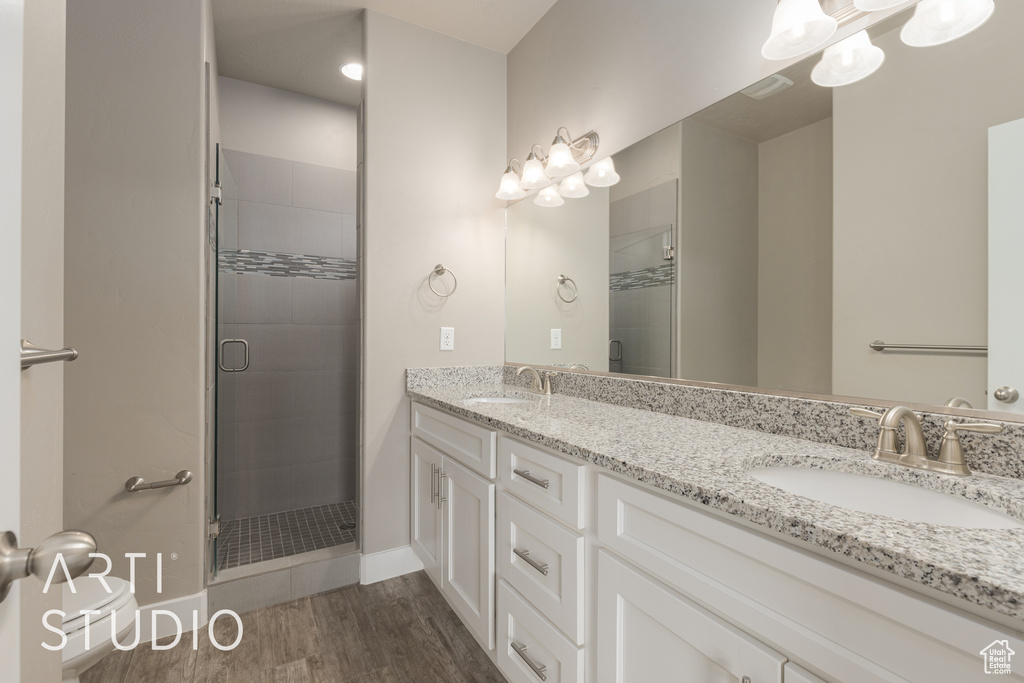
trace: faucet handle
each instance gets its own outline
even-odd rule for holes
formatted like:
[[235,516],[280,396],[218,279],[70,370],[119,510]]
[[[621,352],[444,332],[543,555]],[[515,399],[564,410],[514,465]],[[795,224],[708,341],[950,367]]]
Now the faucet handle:
[[1003,426],[990,423],[958,423],[952,420],[947,420],[943,425],[945,430],[940,447],[939,455],[934,468],[945,473],[966,476],[972,474],[965,462],[962,444],[957,433],[959,431],[968,431],[993,434],[1003,432]]
[[876,419],[880,421],[883,416],[883,413],[856,407],[852,407],[849,412],[856,416]]

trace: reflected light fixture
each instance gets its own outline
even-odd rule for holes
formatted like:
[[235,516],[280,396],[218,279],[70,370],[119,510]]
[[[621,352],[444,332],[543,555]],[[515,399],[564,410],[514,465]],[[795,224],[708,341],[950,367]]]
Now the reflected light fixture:
[[902,28],[900,36],[904,43],[913,47],[925,47],[939,45],[956,39],[963,36],[979,27],[987,21],[994,11],[994,0],[922,0],[915,9],[914,15]]
[[515,172],[514,167],[519,165],[518,159],[512,159],[501,179],[499,189],[495,196],[499,199],[508,201],[521,199],[525,197],[527,193],[521,186],[519,175]]
[[582,172],[577,172],[562,180],[558,187],[558,194],[563,197],[568,198],[582,198],[589,195],[589,190],[586,186]]
[[544,165],[540,158],[544,155],[542,151],[539,157],[535,150],[540,150],[539,145],[534,145],[523,167],[521,187],[526,190],[538,189],[547,186],[551,182],[545,172]]
[[620,177],[615,170],[613,161],[611,157],[606,157],[589,168],[584,178],[585,182],[591,186],[596,187],[609,187],[619,182]]
[[854,5],[856,9],[866,12],[879,11],[889,9],[904,3],[907,0],[854,0]]
[[564,200],[559,193],[557,185],[550,185],[539,192],[534,201],[535,204],[542,207],[557,207],[564,205]]
[[785,60],[814,50],[829,40],[835,33],[838,27],[837,19],[824,13],[818,0],[780,0],[774,14],[771,34],[762,49],[763,58],[771,60]]
[[347,77],[353,80],[360,81],[362,80],[363,72],[363,66],[358,63],[348,63],[339,67],[340,72]]
[[875,72],[884,63],[885,55],[881,48],[873,45],[866,31],[861,31],[825,49],[822,60],[812,69],[811,80],[818,85],[826,87],[838,87],[857,82]]

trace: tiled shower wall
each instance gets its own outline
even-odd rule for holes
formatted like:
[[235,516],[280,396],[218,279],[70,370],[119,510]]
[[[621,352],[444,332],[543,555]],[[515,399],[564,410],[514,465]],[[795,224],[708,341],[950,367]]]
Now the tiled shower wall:
[[[225,199],[221,208],[218,320],[221,339],[246,339],[249,347],[249,366],[244,372],[218,374],[218,511],[225,520],[351,500],[356,498],[356,412],[359,317],[356,274],[356,172],[227,150],[220,170]],[[225,351],[226,367],[241,367],[240,344],[230,344]]]

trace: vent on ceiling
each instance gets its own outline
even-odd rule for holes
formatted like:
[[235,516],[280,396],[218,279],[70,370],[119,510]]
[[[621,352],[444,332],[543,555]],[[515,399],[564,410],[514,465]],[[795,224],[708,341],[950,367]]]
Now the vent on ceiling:
[[756,100],[763,100],[784,90],[794,85],[793,81],[779,74],[774,74],[740,91],[741,93]]

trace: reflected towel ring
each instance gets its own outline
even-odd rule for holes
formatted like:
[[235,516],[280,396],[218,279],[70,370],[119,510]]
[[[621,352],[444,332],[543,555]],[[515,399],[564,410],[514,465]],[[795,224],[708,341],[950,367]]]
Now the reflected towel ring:
[[[457,290],[457,279],[453,272],[449,269],[447,269],[441,264],[437,264],[428,277],[428,285],[432,292],[438,296],[444,298],[451,296]],[[434,287],[432,278],[435,276],[440,277],[447,273],[452,275],[453,282],[453,286],[450,292],[446,294],[444,294],[438,291]]]
[[[557,280],[558,286],[556,289],[556,293],[561,300],[566,303],[572,303],[577,299],[579,292],[576,283],[570,278],[563,274],[558,276]],[[571,298],[567,298],[562,295],[561,287],[567,283],[572,283],[573,294]]]

